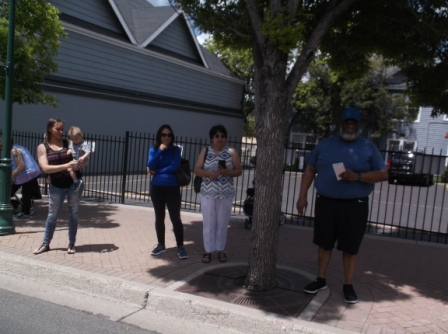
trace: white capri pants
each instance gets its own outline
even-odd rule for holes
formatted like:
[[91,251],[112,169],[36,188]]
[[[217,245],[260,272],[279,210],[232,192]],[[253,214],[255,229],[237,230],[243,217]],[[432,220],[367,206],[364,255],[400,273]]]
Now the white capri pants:
[[213,199],[203,196],[201,196],[201,209],[203,217],[203,235],[205,252],[209,253],[215,251],[223,251],[225,248],[227,238],[228,226],[231,214],[233,198]]

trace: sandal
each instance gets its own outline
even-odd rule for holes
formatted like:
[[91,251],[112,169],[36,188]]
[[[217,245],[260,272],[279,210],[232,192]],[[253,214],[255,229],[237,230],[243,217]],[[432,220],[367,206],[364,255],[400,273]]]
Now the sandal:
[[210,263],[211,261],[211,253],[204,253],[202,258],[202,262],[205,263]]
[[43,243],[40,247],[33,251],[33,254],[37,255],[42,253],[47,252],[51,249],[50,248],[49,244]]
[[218,252],[218,258],[219,262],[227,262],[227,257],[225,253],[223,252]]
[[74,244],[69,244],[68,247],[67,253],[70,254],[75,254],[76,250]]

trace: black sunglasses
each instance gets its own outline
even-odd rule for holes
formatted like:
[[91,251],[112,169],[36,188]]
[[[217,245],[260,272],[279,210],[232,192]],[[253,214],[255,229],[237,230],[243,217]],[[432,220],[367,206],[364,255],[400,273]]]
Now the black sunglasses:
[[216,134],[215,133],[214,138],[218,139],[219,138],[225,138],[228,137],[224,134],[219,135],[221,134]]
[[167,137],[171,138],[172,136],[172,134],[170,133],[161,133],[161,137]]

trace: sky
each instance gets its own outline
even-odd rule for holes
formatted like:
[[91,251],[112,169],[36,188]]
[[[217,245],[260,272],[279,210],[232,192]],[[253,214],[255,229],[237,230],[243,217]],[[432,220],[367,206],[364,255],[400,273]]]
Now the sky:
[[[204,34],[199,31],[196,29],[195,28],[195,33],[197,37],[198,42],[202,45],[206,39],[210,37],[210,34]],[[156,7],[161,6],[168,6],[170,5],[168,1],[169,0],[148,0],[152,5]]]

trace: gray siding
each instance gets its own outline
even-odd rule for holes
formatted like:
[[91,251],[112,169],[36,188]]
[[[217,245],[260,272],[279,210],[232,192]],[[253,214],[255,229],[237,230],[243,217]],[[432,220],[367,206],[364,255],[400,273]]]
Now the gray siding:
[[59,65],[59,72],[54,76],[83,81],[94,84],[105,85],[166,97],[235,109],[241,109],[241,104],[243,84],[212,75],[184,66],[148,55],[138,51],[138,47],[130,46],[131,49],[123,47],[77,33],[69,31],[69,36],[61,44],[57,61]]
[[175,20],[158,36],[149,44],[155,46],[168,51],[196,60],[200,61],[201,60],[191,34],[182,15]]
[[[55,93],[59,101],[57,109],[43,105],[13,105],[13,130],[40,133],[44,133],[46,122],[51,117],[57,117],[64,120],[66,131],[71,126],[75,125],[80,127],[84,133],[117,136],[124,136],[127,130],[144,133],[155,133],[161,124],[166,123],[170,124],[178,137],[201,138],[208,142],[208,131],[213,125],[222,124],[227,128],[230,137],[239,139],[242,137],[243,121],[242,117],[231,117],[165,108],[109,100],[61,93]],[[4,119],[4,101],[0,101],[0,119]]]
[[417,146],[420,151],[424,151],[431,154],[434,148],[434,154],[447,154],[448,140],[445,135],[448,131],[448,121],[444,121],[444,116],[433,118],[430,116],[432,109],[431,107],[422,107],[421,110],[420,120],[413,123],[408,131],[407,138],[412,139],[417,141]]
[[123,30],[116,16],[107,0],[51,0],[50,3],[59,9],[62,13],[98,26],[117,33],[122,34]]

